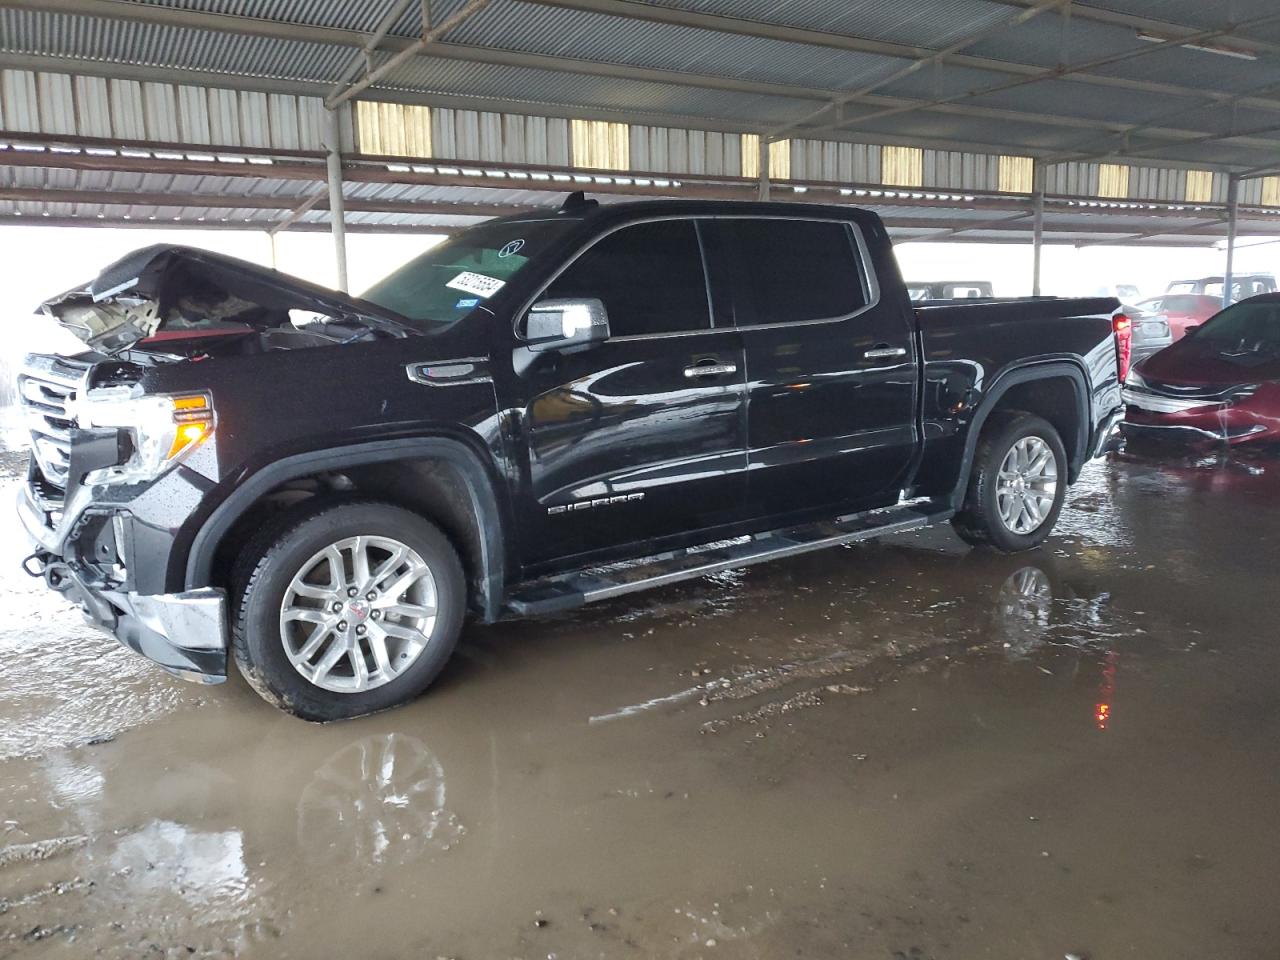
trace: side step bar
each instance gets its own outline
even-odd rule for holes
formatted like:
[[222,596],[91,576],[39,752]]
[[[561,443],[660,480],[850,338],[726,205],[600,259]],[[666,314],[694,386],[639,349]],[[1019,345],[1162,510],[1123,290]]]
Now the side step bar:
[[955,510],[928,502],[871,511],[828,522],[783,529],[628,562],[545,578],[520,587],[505,605],[508,614],[526,616],[557,612],[585,604],[723,571],[831,547],[920,528],[949,519]]

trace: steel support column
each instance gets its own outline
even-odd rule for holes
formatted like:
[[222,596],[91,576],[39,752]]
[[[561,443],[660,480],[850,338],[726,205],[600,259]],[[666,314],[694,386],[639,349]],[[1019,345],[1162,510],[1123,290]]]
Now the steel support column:
[[344,292],[348,291],[348,281],[342,160],[341,119],[341,107],[327,110],[326,151],[326,160],[331,230],[335,251],[337,280],[336,288]]
[[1045,173],[1043,165],[1038,161],[1033,161],[1033,263],[1032,296],[1040,296],[1042,292],[1042,256],[1044,225],[1045,185]]
[[1239,191],[1240,178],[1236,175],[1230,175],[1228,182],[1228,205],[1227,228],[1226,265],[1224,276],[1223,294],[1222,303],[1223,307],[1229,306],[1232,301],[1234,258],[1237,237],[1238,221]]
[[770,173],[770,143],[766,136],[761,133],[758,143],[758,175],[759,179],[758,194],[758,199],[762,201],[769,201],[771,192]]

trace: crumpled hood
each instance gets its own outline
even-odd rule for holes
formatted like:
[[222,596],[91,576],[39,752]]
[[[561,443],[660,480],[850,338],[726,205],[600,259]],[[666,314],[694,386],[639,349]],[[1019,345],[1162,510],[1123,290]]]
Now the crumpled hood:
[[1234,353],[1223,344],[1190,335],[1141,362],[1136,369],[1143,377],[1157,382],[1196,386],[1229,386],[1280,379],[1280,354],[1254,352]]
[[282,324],[291,310],[310,311],[333,319],[404,335],[417,333],[396,314],[366,301],[234,257],[181,245],[159,244],[134,251],[104,269],[95,279],[42,303],[39,311],[51,316],[92,348],[107,353],[117,352],[166,328],[210,332],[238,327],[265,330]]

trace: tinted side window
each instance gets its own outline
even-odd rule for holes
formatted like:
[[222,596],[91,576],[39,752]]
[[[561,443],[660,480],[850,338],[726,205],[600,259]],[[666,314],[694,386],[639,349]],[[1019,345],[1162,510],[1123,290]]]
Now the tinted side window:
[[726,253],[738,266],[734,308],[739,326],[808,321],[847,316],[867,304],[858,255],[849,226],[837,222],[731,218],[716,221],[726,239]]
[[570,265],[542,295],[543,299],[576,298],[599,298],[608,312],[611,337],[709,329],[710,323],[702,257],[696,227],[691,219],[645,223],[625,227],[603,238]]

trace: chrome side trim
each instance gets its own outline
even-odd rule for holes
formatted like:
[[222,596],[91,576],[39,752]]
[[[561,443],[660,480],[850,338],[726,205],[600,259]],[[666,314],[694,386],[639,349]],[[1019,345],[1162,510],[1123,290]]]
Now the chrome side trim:
[[437,362],[414,362],[405,365],[405,371],[409,380],[415,383],[433,387],[444,387],[467,384],[486,383],[492,381],[487,371],[488,358],[469,357]]

